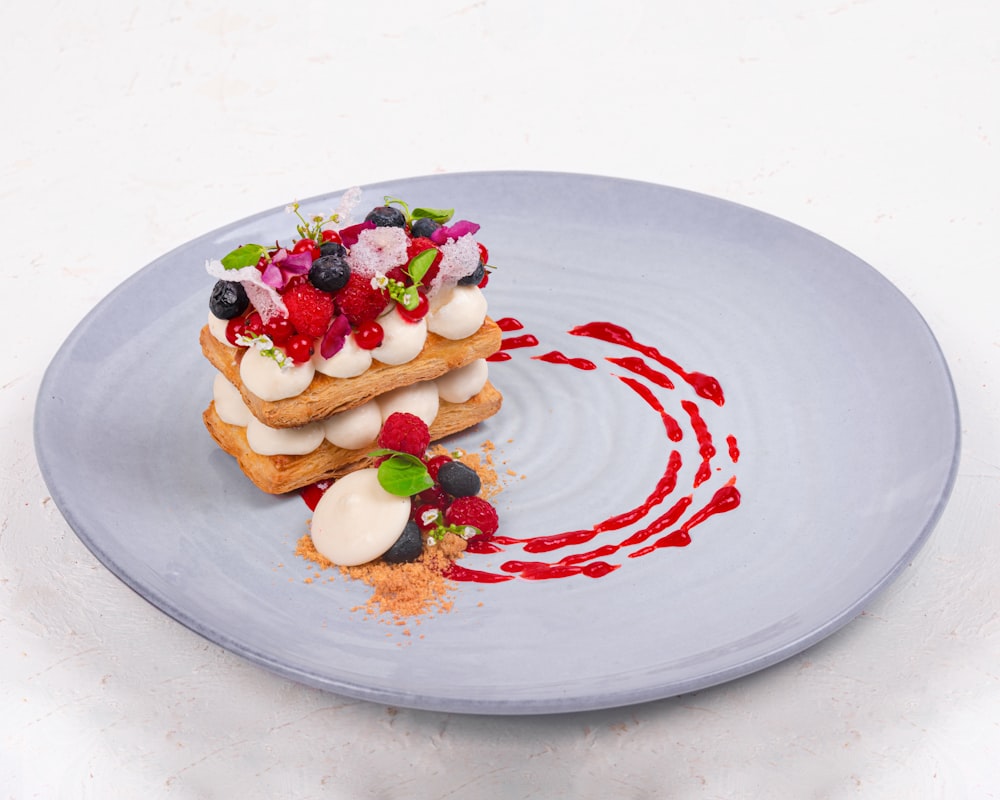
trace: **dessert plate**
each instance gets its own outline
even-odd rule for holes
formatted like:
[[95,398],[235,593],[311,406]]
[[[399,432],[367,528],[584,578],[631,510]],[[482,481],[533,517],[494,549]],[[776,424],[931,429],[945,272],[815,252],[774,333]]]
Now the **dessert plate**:
[[[489,439],[506,488],[496,500],[505,536],[522,539],[545,536],[565,547],[533,555],[510,543],[500,553],[468,555],[461,564],[506,582],[456,582],[451,609],[400,626],[354,609],[369,596],[366,586],[316,571],[293,552],[311,514],[300,498],[262,495],[211,442],[199,418],[211,395],[212,372],[196,344],[212,283],[202,264],[247,241],[289,240],[295,227],[283,208],[270,210],[200,237],[147,265],[103,300],[69,337],[46,371],[37,402],[34,434],[39,463],[57,506],[80,539],[111,572],[160,610],[214,643],[295,681],[357,698],[408,707],[471,713],[552,713],[626,705],[685,693],[752,673],[802,651],[852,620],[911,560],[937,522],[953,485],[959,450],[958,410],[949,372],[933,335],[912,305],[874,269],[829,241],[780,219],[712,197],[640,182],[572,174],[501,172],[424,176],[364,188],[363,210],[390,195],[478,222],[496,268],[486,290],[493,318],[512,318],[506,360],[491,363],[491,379],[506,397],[500,414],[452,443],[473,450]],[[340,192],[301,203],[305,212],[332,210]],[[560,533],[601,530],[585,543]],[[561,565],[531,571],[524,562]]]

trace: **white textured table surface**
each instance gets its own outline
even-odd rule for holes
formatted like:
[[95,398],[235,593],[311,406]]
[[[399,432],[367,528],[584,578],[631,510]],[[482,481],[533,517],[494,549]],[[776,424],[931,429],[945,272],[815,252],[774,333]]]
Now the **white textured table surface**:
[[[362,3],[36,2],[0,10],[3,126],[0,150],[4,357],[0,363],[0,432],[4,462],[0,532],[0,798],[442,797],[971,798],[1000,796],[1000,425],[1000,331],[997,229],[1000,222],[1000,13],[995,2],[842,1],[539,3],[476,0]],[[787,218],[846,247],[891,279],[927,318],[949,360],[962,409],[963,455],[953,497],[930,541],[902,576],[853,623],[798,657],[745,679],[682,697],[625,709],[538,718],[470,717],[395,709],[325,694],[274,677],[192,634],[125,588],[83,547],[52,504],[34,458],[30,425],[43,369],[73,327],[108,291],[155,257],[213,228],[265,208],[357,184],[429,173],[495,169],[557,170],[636,178],[717,195]]]

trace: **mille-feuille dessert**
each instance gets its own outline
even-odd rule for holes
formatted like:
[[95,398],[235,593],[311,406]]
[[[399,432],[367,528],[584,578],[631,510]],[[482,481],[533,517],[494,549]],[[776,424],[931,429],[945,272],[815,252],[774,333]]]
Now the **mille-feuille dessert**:
[[212,399],[202,419],[217,444],[236,459],[242,471],[263,491],[277,495],[368,466],[384,422],[395,412],[417,415],[427,426],[434,441],[486,420],[500,409],[502,396],[489,381],[487,358],[500,348],[501,331],[487,315],[488,251],[474,238],[480,226],[465,220],[451,223],[452,210],[410,208],[402,200],[387,198],[359,223],[344,225],[361,192],[351,189],[333,214],[305,218],[296,203],[288,208],[298,217],[297,236],[290,246],[244,244],[205,268],[217,280],[211,291],[209,320],[199,333],[202,352],[217,370]]

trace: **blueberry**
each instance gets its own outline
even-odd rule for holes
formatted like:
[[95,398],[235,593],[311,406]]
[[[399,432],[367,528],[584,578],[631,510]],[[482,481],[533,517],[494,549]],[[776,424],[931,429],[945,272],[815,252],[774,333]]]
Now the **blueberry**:
[[382,557],[388,563],[399,563],[412,562],[421,555],[423,547],[423,538],[419,527],[414,520],[409,520],[396,541]]
[[443,490],[454,497],[462,497],[478,495],[481,487],[481,480],[476,471],[459,461],[454,460],[442,464],[437,475],[438,482]]
[[238,317],[246,310],[249,304],[249,299],[242,285],[238,282],[219,280],[213,287],[211,294],[209,305],[212,314],[218,318],[228,320]]
[[405,227],[406,219],[402,211],[392,206],[380,206],[375,208],[365,217],[365,221],[374,223],[376,227]]
[[322,256],[314,261],[309,272],[309,281],[318,289],[332,294],[338,291],[347,284],[350,276],[350,267],[343,255],[332,254]]
[[321,256],[333,255],[346,256],[347,252],[346,248],[341,243],[332,241],[320,243]]
[[481,260],[474,272],[458,280],[458,285],[477,285],[482,281],[485,274],[485,266]]
[[419,238],[421,237],[430,238],[435,231],[441,227],[441,224],[430,218],[422,217],[413,222],[411,228],[411,234],[413,238]]

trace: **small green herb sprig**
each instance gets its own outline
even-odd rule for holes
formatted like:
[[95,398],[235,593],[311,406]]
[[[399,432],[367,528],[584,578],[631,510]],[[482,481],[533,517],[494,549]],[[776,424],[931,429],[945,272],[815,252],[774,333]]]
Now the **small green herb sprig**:
[[382,275],[375,279],[375,285],[386,290],[392,299],[409,311],[416,309],[420,302],[419,289],[422,285],[422,280],[433,263],[438,251],[434,249],[429,249],[416,254],[407,264],[406,271],[413,285],[407,286],[398,280]]
[[385,205],[396,205],[400,206],[406,218],[407,223],[411,223],[415,220],[423,218],[428,218],[440,224],[448,222],[454,216],[454,209],[438,209],[417,207],[411,210],[406,202],[401,199],[388,196],[384,196],[384,201]]

